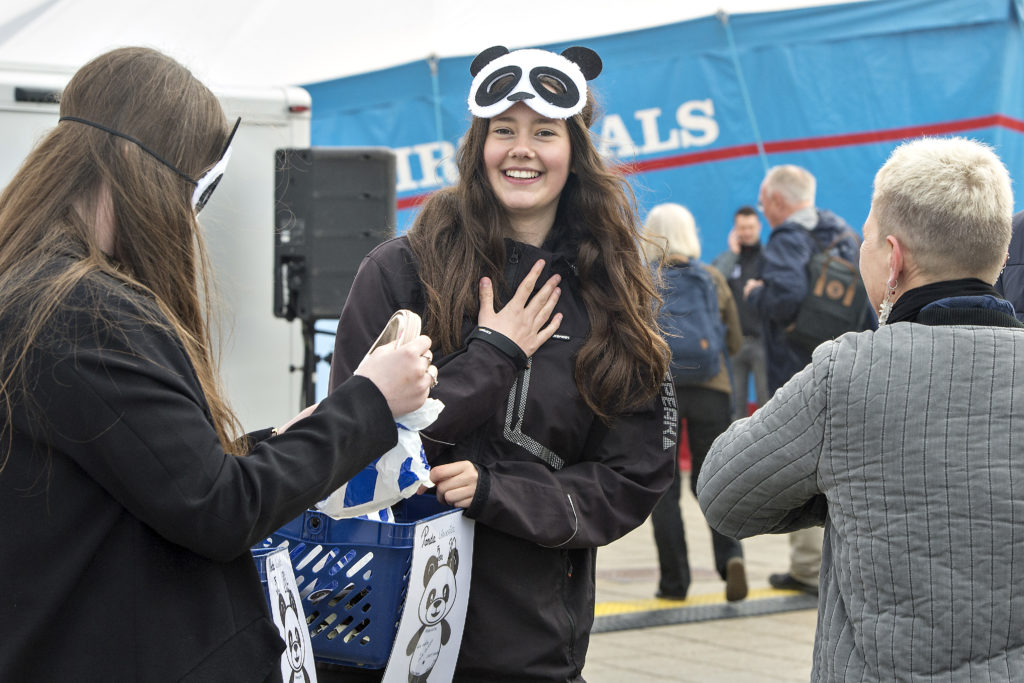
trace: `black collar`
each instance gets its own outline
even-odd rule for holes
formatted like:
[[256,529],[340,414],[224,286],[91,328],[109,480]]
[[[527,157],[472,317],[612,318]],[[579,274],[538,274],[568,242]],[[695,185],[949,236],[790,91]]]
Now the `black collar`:
[[989,284],[977,278],[967,278],[954,280],[930,283],[904,292],[894,304],[888,317],[887,324],[905,321],[916,322],[918,315],[925,306],[939,300],[959,296],[978,296],[989,295],[999,297],[998,292]]
[[905,292],[892,308],[887,324],[905,321],[928,325],[969,325],[1024,328],[1024,324],[1017,320],[1014,316],[995,307],[972,305],[965,301],[963,306],[939,306],[929,305],[944,299],[955,299],[959,297],[992,297],[998,300],[1003,299],[992,286],[976,277],[956,280],[931,283]]

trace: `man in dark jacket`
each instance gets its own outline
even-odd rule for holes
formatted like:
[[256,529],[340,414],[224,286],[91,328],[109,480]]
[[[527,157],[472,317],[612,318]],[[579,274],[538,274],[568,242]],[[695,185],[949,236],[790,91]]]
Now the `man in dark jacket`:
[[740,350],[731,358],[733,376],[734,420],[748,415],[748,392],[751,375],[754,381],[755,400],[758,407],[767,401],[768,395],[766,376],[764,343],[762,337],[762,322],[758,314],[743,298],[744,286],[748,280],[760,277],[762,266],[761,223],[754,208],[749,206],[741,206],[734,215],[734,223],[728,239],[729,249],[716,257],[712,264],[726,279],[737,305],[743,340]]
[[1008,252],[1008,258],[1003,270],[995,284],[995,288],[1009,301],[1013,304],[1017,318],[1024,321],[1024,211],[1014,214],[1013,221],[1013,232]]
[[[763,267],[760,279],[747,280],[743,294],[746,304],[761,317],[766,351],[768,387],[771,395],[812,360],[810,352],[788,341],[785,330],[793,321],[808,290],[807,264],[817,250],[825,248],[837,241],[838,255],[855,264],[859,262],[859,239],[846,222],[834,213],[815,207],[816,180],[810,172],[798,166],[784,165],[769,169],[760,188],[759,207],[773,230],[763,252]],[[821,526],[790,533],[791,556],[789,572],[770,575],[769,582],[775,588],[794,589],[817,594],[823,532]]]

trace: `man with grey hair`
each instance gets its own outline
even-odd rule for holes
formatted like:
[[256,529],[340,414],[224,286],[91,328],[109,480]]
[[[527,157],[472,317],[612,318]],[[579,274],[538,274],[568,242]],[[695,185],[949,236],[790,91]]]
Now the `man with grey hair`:
[[733,538],[826,525],[811,681],[1024,681],[1024,590],[1024,534],[1021,530],[1021,502],[1024,384],[1013,379],[1024,376],[1024,325],[992,286],[1006,260],[1014,198],[1007,169],[989,146],[961,138],[924,138],[900,145],[877,174],[859,262],[868,298],[880,310],[878,330],[845,334],[814,349],[812,363],[787,382],[752,419],[735,422],[711,447],[697,483],[698,500],[711,527]]
[[[759,208],[773,230],[763,250],[764,265],[759,279],[748,280],[744,288],[744,301],[762,320],[769,394],[773,394],[811,360],[811,352],[787,339],[786,329],[795,319],[801,303],[808,292],[807,266],[814,254],[833,245],[839,256],[853,263],[857,263],[859,244],[857,236],[843,219],[832,212],[815,207],[816,179],[809,171],[793,164],[771,167],[762,182],[759,197]],[[822,529],[813,526],[790,534],[790,566],[788,572],[769,575],[769,582],[774,588],[799,590],[817,595],[821,555]],[[865,319],[871,315],[865,309]]]

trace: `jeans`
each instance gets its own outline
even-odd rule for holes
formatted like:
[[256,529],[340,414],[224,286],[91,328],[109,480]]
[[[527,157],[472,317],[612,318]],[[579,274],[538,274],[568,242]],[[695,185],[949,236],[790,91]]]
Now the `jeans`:
[[[652,511],[651,518],[660,567],[659,593],[666,596],[685,598],[691,580],[684,526],[680,506],[681,478],[676,458],[675,476],[670,487]],[[713,442],[730,425],[730,396],[724,393],[700,387],[677,385],[676,389],[680,418],[687,420],[688,443],[691,455],[690,490],[696,496],[696,483],[704,460]],[[741,542],[711,530],[716,571],[724,581],[726,574],[726,566],[730,558],[743,556]]]
[[765,351],[763,342],[760,337],[744,336],[741,348],[731,359],[733,375],[733,395],[736,400],[733,419],[747,418],[749,377],[753,374],[756,406],[761,407],[768,399],[768,394],[765,364]]

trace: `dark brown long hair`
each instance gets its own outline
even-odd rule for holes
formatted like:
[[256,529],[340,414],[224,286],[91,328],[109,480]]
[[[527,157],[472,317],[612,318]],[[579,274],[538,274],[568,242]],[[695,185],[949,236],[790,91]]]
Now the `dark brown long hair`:
[[[8,430],[14,405],[33,406],[25,362],[32,346],[78,282],[112,277],[155,304],[140,309],[150,323],[171,329],[180,339],[196,371],[225,451],[238,453],[245,448],[237,439],[242,429],[224,397],[211,349],[209,261],[190,200],[195,186],[130,141],[76,121],[62,121],[36,146],[0,197],[0,287],[7,316],[17,316],[0,341],[0,417]],[[217,162],[229,132],[217,98],[184,67],[160,52],[143,48],[123,48],[103,54],[79,69],[61,95],[60,115],[84,118],[134,138],[193,179]],[[105,209],[113,214],[114,254],[104,254],[97,239],[95,215]],[[0,470],[9,455],[9,445],[0,447]]]
[[[590,92],[583,112],[566,120],[572,153],[572,171],[561,193],[555,223],[556,230],[566,230],[579,242],[575,262],[591,329],[575,361],[575,383],[588,406],[603,419],[640,407],[657,393],[668,366],[668,348],[659,333],[655,309],[660,301],[652,277],[640,251],[641,233],[632,191],[620,172],[608,166],[598,153],[589,130],[596,108]],[[483,154],[490,120],[474,118],[457,154],[459,182],[430,196],[408,233],[426,295],[425,330],[445,354],[460,346],[463,316],[476,317],[479,307],[477,277],[450,277],[452,272],[487,276],[497,283],[503,283],[504,237],[511,234],[509,219],[487,180]]]

